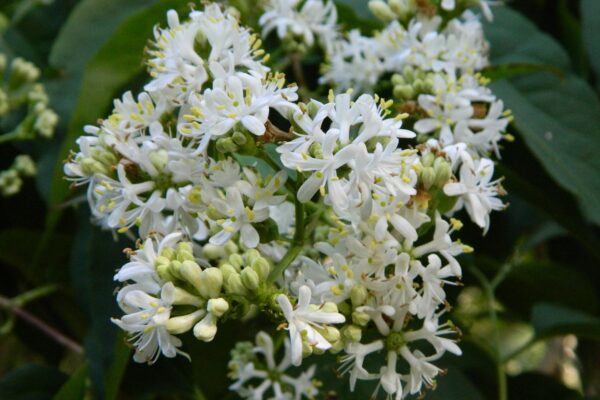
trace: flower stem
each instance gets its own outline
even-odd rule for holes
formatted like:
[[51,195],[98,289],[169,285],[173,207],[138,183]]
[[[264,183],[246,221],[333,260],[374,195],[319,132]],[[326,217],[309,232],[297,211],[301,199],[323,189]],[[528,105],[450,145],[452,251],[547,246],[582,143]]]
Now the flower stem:
[[0,306],[25,321],[68,349],[78,354],[83,354],[84,351],[82,346],[35,316],[31,314],[17,305],[10,299],[0,295]]

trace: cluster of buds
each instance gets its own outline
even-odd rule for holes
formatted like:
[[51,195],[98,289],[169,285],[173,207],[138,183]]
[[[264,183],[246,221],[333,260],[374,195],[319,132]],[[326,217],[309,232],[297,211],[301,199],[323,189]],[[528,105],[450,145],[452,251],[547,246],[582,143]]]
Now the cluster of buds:
[[[58,115],[48,107],[48,98],[42,85],[37,82],[40,76],[40,70],[33,64],[20,58],[15,58],[9,63],[5,55],[0,53],[0,128],[6,131],[0,137],[0,143],[15,141],[33,140],[39,138],[48,139],[52,137],[58,122]],[[4,196],[11,196],[17,194],[21,189],[24,177],[35,176],[36,170],[33,160],[28,155],[20,155],[15,158],[12,167],[0,172],[0,193]]]

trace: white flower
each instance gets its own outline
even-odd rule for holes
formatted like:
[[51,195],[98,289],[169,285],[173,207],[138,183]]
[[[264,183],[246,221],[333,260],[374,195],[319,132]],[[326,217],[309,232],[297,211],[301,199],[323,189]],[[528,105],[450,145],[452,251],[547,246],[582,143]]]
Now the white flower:
[[259,18],[259,23],[263,28],[262,34],[265,38],[271,31],[275,30],[280,39],[285,39],[288,35],[300,38],[307,46],[311,47],[314,43],[315,36],[319,38],[321,44],[327,51],[331,42],[337,35],[337,11],[333,1],[313,0],[307,0],[303,2],[302,7],[298,10],[300,0],[270,0],[265,6],[265,13]]
[[[275,351],[272,338],[266,333],[261,331],[256,336],[256,346],[252,349],[252,353],[263,356],[266,366],[255,362],[255,358],[248,360],[242,365],[235,358],[229,363],[233,374],[237,380],[229,388],[244,398],[255,400],[261,400],[267,398],[273,400],[299,400],[303,397],[312,398],[317,394],[318,390],[313,379],[316,369],[314,365],[297,377],[293,377],[286,371],[292,366],[289,341],[285,339],[285,354],[278,364],[275,360]],[[270,388],[274,397],[266,397]],[[248,358],[246,354],[240,354],[240,358]]]
[[259,234],[251,224],[261,222],[268,218],[268,208],[264,208],[255,210],[245,205],[240,191],[235,187],[231,187],[226,190],[226,195],[225,199],[215,199],[214,203],[218,209],[223,210],[225,215],[224,219],[216,222],[222,229],[210,238],[210,243],[217,245],[223,245],[232,238],[233,235],[240,231],[240,239],[243,244],[249,248],[253,248],[257,246],[259,242]]
[[112,319],[120,328],[133,335],[131,339],[136,349],[134,357],[135,362],[147,362],[151,364],[155,362],[161,353],[168,358],[176,357],[177,353],[184,354],[176,348],[182,345],[178,338],[169,334],[166,328],[166,324],[170,317],[171,308],[173,303],[175,286],[169,282],[162,287],[160,298],[153,297],[141,290],[131,290],[123,297],[124,311],[134,309],[120,319]]
[[370,354],[375,353],[384,348],[384,343],[381,339],[368,344],[354,343],[350,343],[346,346],[345,351],[346,355],[342,357],[340,368],[341,375],[350,371],[350,388],[352,392],[355,387],[357,380],[363,380],[374,379],[375,375],[368,372],[363,365],[365,358]]
[[288,111],[293,111],[297,108],[292,102],[297,100],[296,87],[283,87],[285,81],[281,76],[264,81],[260,79],[247,75],[242,77],[230,76],[225,79],[216,79],[212,87],[205,91],[201,99],[192,99],[190,113],[184,115],[183,119],[188,122],[180,123],[179,130],[185,135],[189,135],[201,139],[198,151],[203,151],[212,137],[224,135],[231,131],[238,124],[256,136],[261,136],[266,132],[265,124],[268,120],[270,108],[274,108],[286,118]]
[[504,204],[497,198],[499,181],[492,181],[494,166],[493,162],[489,159],[484,158],[470,162],[469,160],[464,161],[460,169],[460,181],[447,183],[444,187],[444,193],[449,196],[460,196],[460,202],[457,206],[458,209],[463,203],[471,219],[487,233],[489,226],[489,215],[492,210],[500,210],[504,208]]
[[328,350],[332,345],[319,333],[317,329],[322,329],[328,324],[335,324],[345,322],[345,316],[336,312],[327,312],[322,310],[317,306],[310,304],[311,298],[311,290],[306,286],[302,286],[299,290],[297,303],[296,307],[292,307],[291,303],[287,296],[280,294],[277,298],[278,303],[282,311],[287,322],[287,329],[290,334],[291,351],[292,363],[297,366],[301,364],[302,360],[303,339],[310,345],[322,350]]

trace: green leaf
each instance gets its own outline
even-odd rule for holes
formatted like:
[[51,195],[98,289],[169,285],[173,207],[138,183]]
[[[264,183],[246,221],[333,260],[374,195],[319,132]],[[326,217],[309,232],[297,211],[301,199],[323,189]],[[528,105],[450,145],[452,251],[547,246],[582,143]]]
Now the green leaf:
[[0,381],[0,399],[5,400],[50,400],[52,396],[63,384],[67,379],[66,375],[55,368],[41,365],[30,364],[8,373]]
[[53,400],[61,400],[82,399],[85,397],[86,387],[86,381],[88,377],[88,368],[87,363],[78,369],[60,389],[58,393],[53,397]]
[[[600,190],[600,173],[600,157],[596,157],[600,149],[600,101],[586,82],[569,72],[563,80],[550,73],[540,72],[523,77],[518,77],[493,83],[491,88],[497,96],[502,99],[515,115],[514,125],[528,146],[551,176],[563,187],[577,197],[584,212],[593,222],[600,224]],[[492,60],[495,64],[510,63],[535,63],[555,66],[568,72],[570,65],[566,53],[553,39],[539,31],[533,24],[516,12],[503,8],[496,11],[495,23],[486,25],[486,33],[492,47]]]
[[558,304],[591,313],[595,313],[598,309],[598,299],[594,285],[587,276],[583,275],[576,269],[572,267],[549,262],[530,261],[514,266],[503,284],[497,290],[497,298],[512,311],[524,313],[526,317],[535,303],[544,302]]
[[127,241],[116,242],[110,232],[103,231],[91,225],[89,213],[81,212],[79,222],[80,227],[73,245],[73,250],[71,258],[71,266],[72,286],[79,301],[87,316],[88,322],[88,330],[84,339],[85,353],[88,361],[90,376],[99,398],[103,398],[106,390],[115,391],[105,384],[112,379],[113,384],[118,386],[120,364],[112,373],[110,368],[115,362],[115,348],[117,340],[122,340],[117,334],[118,329],[109,319],[120,314],[113,294],[115,286],[112,278],[114,271],[126,261],[122,253],[122,249],[132,245]]
[[600,319],[570,308],[547,303],[542,303],[535,305],[532,311],[532,323],[535,333],[537,339],[549,337],[557,335],[572,334],[582,337],[596,339],[600,339]]
[[116,400],[119,396],[119,390],[124,374],[132,353],[130,346],[126,344],[124,335],[122,334],[116,339],[116,348],[114,351],[114,355],[113,362],[106,374],[105,385],[105,400]]
[[581,0],[580,6],[581,8],[582,30],[584,43],[586,47],[588,57],[596,76],[596,85],[598,90],[600,90],[600,42],[598,39],[600,36],[600,2],[597,0]]

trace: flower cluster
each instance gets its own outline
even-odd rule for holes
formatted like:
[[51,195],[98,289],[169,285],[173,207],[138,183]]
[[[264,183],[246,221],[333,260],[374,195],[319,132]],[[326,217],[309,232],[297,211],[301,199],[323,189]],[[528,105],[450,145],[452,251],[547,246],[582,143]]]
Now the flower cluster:
[[[313,354],[339,353],[339,373],[348,375],[352,391],[359,381],[372,381],[374,392],[398,399],[432,388],[441,369],[434,363],[447,352],[460,355],[455,326],[448,318],[447,287],[457,284],[463,274],[457,256],[474,250],[455,236],[464,224],[454,216],[462,210],[485,232],[490,226],[490,212],[504,208],[500,181],[494,178],[493,154],[498,155],[510,116],[486,85],[486,79],[476,72],[488,63],[480,22],[470,12],[441,24],[443,18],[474,1],[441,2],[441,15],[417,7],[410,1],[372,2],[377,15],[392,13],[387,27],[372,38],[353,31],[342,36],[333,2],[281,0],[267,2],[260,21],[265,37],[273,30],[285,42],[312,46],[318,37],[329,59],[322,82],[333,82],[338,93],[331,89],[327,98],[299,102],[296,84],[286,85],[284,75],[271,70],[260,38],[239,23],[234,14],[212,3],[191,12],[183,22],[173,10],[167,14],[168,28],[156,28],[147,63],[151,80],[137,97],[129,92],[115,102],[112,114],[78,139],[79,151],[65,164],[65,172],[76,185],[86,185],[90,207],[98,225],[139,238],[136,250],[127,250],[130,259],[114,276],[121,286],[116,298],[125,315],[113,321],[131,335],[136,361],[153,363],[161,354],[169,358],[184,353],[179,336],[187,332],[208,343],[216,336],[220,321],[231,319],[247,320],[261,312],[286,334],[284,360],[275,363],[275,346],[269,333],[259,332],[255,346],[247,342],[236,345],[230,365],[233,391],[246,398],[297,399],[316,395],[315,366],[298,375],[288,372]],[[386,78],[393,101],[370,94]]]
[[[58,120],[57,114],[48,107],[48,97],[43,86],[37,82],[40,76],[40,70],[33,64],[21,58],[15,58],[9,63],[5,55],[0,52],[0,131],[6,132],[0,135],[0,143],[31,140],[40,138],[49,139],[53,136]],[[11,196],[17,194],[21,189],[24,177],[30,177],[35,175],[36,171],[35,162],[27,155],[19,155],[15,159],[11,167],[0,172],[0,194],[4,196]]]

